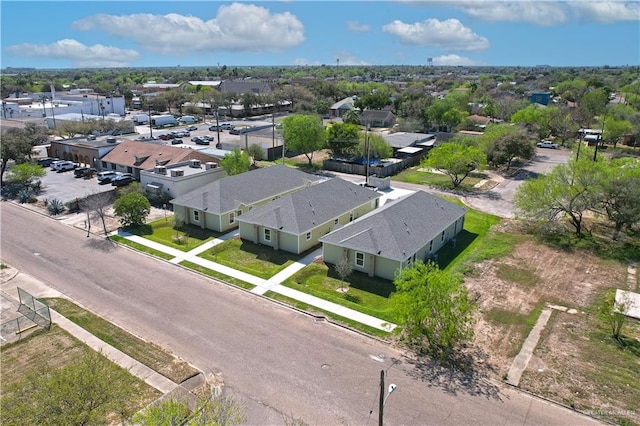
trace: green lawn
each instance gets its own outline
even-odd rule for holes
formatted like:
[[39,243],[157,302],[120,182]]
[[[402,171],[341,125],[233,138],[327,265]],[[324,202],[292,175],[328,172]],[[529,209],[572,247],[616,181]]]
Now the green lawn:
[[[420,169],[422,168],[417,166],[406,169],[392,178],[392,180],[416,184],[428,185],[445,189],[455,189],[451,181],[450,177],[444,174],[428,172]],[[471,175],[464,179],[457,189],[461,190],[470,191],[474,190],[474,185],[487,177],[480,173],[472,173]]]
[[51,308],[100,339],[178,384],[195,375],[199,372],[187,363],[178,359],[163,349],[152,343],[144,341],[98,316],[84,309],[65,299],[59,298],[43,299]]
[[185,267],[201,273],[208,276],[227,283],[249,290],[253,289],[255,287],[254,285],[235,278],[231,277],[225,275],[209,269],[200,265],[187,261],[183,261],[179,263],[179,264]]
[[297,255],[281,251],[276,251],[267,246],[259,245],[238,239],[230,239],[200,254],[199,257],[242,271],[261,278],[268,279],[302,257],[305,255]]
[[176,229],[173,215],[149,223],[143,226],[131,229],[128,231],[134,234],[179,250],[187,252],[210,240],[211,240],[223,234],[221,233],[191,225],[182,225]]
[[154,249],[138,243],[129,240],[121,236],[115,235],[109,237],[111,240],[127,246],[136,250],[167,260],[172,259],[174,256]]

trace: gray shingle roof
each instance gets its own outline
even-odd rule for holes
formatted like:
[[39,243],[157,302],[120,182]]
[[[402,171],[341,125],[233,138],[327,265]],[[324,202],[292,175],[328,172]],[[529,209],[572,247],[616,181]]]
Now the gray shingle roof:
[[319,177],[282,165],[275,165],[220,179],[171,200],[173,204],[205,211],[209,213],[220,214],[235,210],[242,204],[249,205],[319,181]]
[[439,237],[443,231],[467,212],[466,208],[441,199],[422,191],[418,191],[391,202],[387,202],[384,206],[320,238],[320,242],[325,242],[330,244],[384,257],[393,260],[402,261],[413,254],[430,241]]
[[237,219],[242,222],[257,224],[280,230],[297,235],[307,232],[319,225],[332,220],[372,200],[382,196],[377,192],[343,180],[338,178],[333,178],[318,184],[284,196],[267,204],[257,207]]

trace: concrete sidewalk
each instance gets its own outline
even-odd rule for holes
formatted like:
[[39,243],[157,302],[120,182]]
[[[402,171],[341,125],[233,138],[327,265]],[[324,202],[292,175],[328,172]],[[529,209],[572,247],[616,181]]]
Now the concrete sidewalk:
[[238,235],[239,231],[235,230],[199,246],[190,251],[186,252],[122,231],[116,231],[111,235],[118,235],[136,243],[173,256],[168,262],[176,264],[186,260],[206,268],[248,283],[255,286],[251,291],[252,293],[262,295],[269,291],[277,293],[306,304],[377,329],[389,332],[395,329],[397,325],[348,308],[282,285],[281,283],[311,263],[323,253],[321,249],[316,250],[290,265],[267,280],[197,256],[212,247]]
[[[98,338],[50,308],[51,321],[94,350],[101,353],[109,359],[164,394],[174,391],[179,385]],[[11,271],[3,270],[2,281],[0,291],[4,297],[8,297],[19,303],[17,287],[21,288],[38,298],[53,297],[62,297],[62,295],[45,284],[28,275],[11,268]]]

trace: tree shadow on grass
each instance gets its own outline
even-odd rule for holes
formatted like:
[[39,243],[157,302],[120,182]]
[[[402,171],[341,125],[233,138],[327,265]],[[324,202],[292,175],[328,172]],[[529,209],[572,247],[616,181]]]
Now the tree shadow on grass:
[[[349,287],[387,298],[389,298],[395,290],[395,286],[393,282],[377,277],[370,277],[366,274],[359,271],[354,271],[345,279],[349,283]],[[329,277],[339,281],[340,277],[336,271],[334,265],[330,264],[326,264],[328,268],[327,275]]]
[[501,401],[500,388],[489,379],[489,372],[495,372],[494,368],[487,364],[488,357],[480,348],[473,348],[452,356],[445,360],[439,361],[427,356],[421,355],[414,359],[408,358],[405,363],[415,367],[407,372],[409,376],[424,382],[430,387],[435,387],[455,396],[460,393],[464,393],[475,396],[482,396],[486,398]]
[[455,244],[451,241],[437,252],[438,258],[437,262],[440,269],[444,269],[478,237],[478,234],[467,231],[464,229],[455,236]]

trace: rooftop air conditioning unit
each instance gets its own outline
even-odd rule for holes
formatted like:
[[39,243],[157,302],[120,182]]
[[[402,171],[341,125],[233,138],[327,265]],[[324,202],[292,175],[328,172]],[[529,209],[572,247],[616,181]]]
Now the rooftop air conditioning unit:
[[155,166],[155,173],[166,175],[167,174],[167,170],[165,166]]
[[171,172],[171,177],[180,177],[184,176],[184,170],[180,169],[172,169]]
[[205,163],[205,169],[207,170],[214,169],[218,167],[218,164],[214,162],[209,162]]
[[189,163],[190,167],[195,168],[200,168],[201,166],[200,160],[196,159],[192,159],[188,161],[190,162]]
[[116,143],[116,138],[112,137],[108,137],[107,139],[106,137],[106,142],[109,143],[113,144]]

